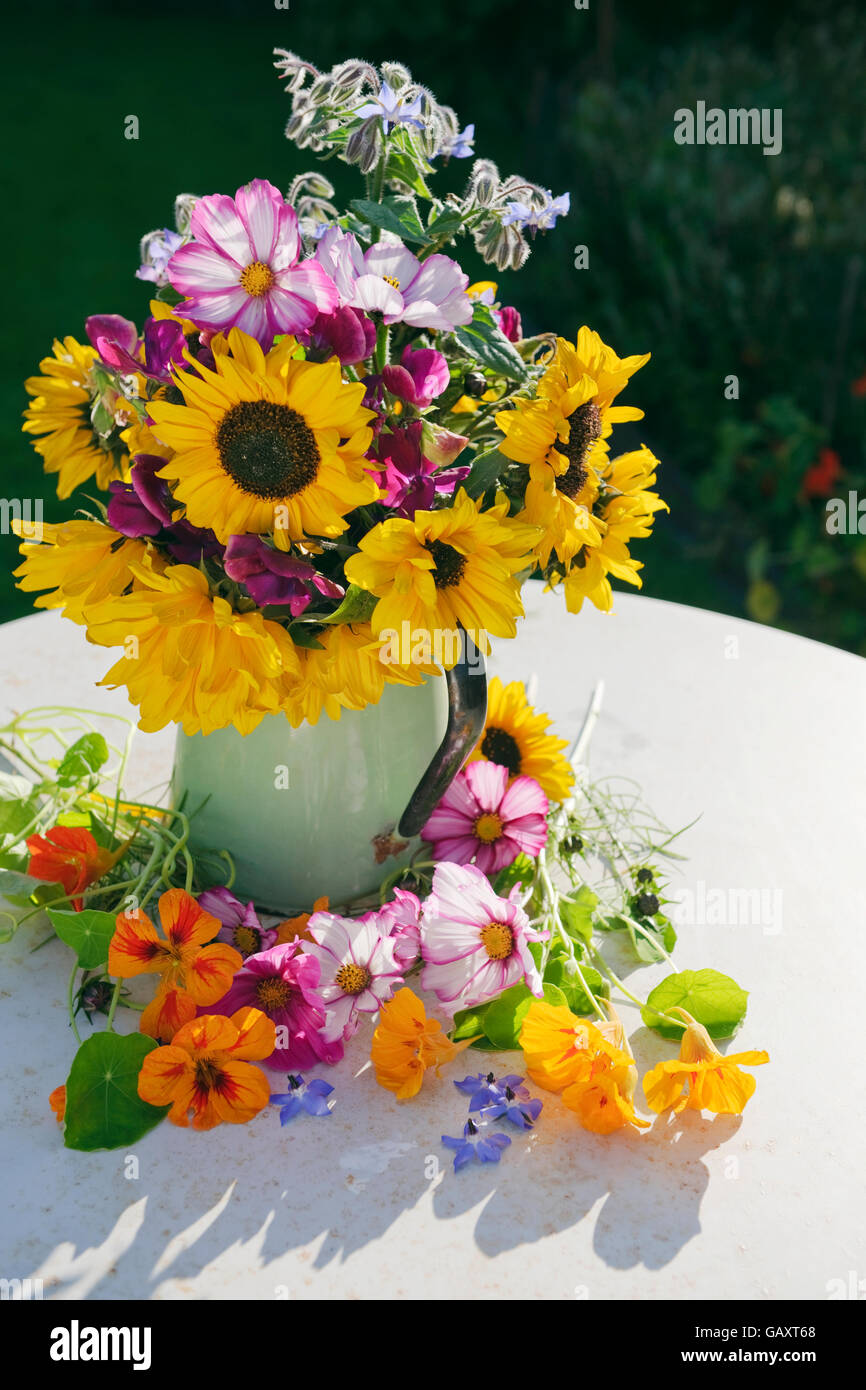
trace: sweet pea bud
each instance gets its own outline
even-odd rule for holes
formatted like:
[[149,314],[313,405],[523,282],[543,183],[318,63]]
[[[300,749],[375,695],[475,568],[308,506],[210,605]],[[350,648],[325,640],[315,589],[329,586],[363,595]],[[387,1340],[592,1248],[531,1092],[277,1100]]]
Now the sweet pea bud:
[[422,425],[421,453],[438,468],[445,467],[453,463],[469,442],[467,437],[442,428],[425,418]]

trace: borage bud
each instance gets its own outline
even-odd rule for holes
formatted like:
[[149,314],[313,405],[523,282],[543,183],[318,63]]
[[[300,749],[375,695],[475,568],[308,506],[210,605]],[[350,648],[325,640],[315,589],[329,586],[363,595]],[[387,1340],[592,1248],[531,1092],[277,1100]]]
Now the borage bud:
[[476,205],[484,207],[489,206],[496,194],[499,184],[499,172],[497,166],[490,160],[477,160],[473,166],[467,190],[467,199],[471,199]]
[[383,81],[387,82],[393,91],[399,91],[411,81],[411,72],[400,63],[387,62],[380,65],[380,70]]
[[378,115],[365,120],[350,137],[345,148],[345,159],[351,164],[357,164],[363,174],[370,172],[378,162],[381,145],[380,129],[382,124]]
[[174,207],[175,224],[179,233],[186,235],[189,231],[191,215],[199,195],[181,194],[175,198]]

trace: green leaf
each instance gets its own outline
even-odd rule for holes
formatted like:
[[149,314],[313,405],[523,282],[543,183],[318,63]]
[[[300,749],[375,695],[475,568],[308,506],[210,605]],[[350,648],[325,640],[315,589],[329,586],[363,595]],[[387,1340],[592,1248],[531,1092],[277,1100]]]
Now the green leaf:
[[49,908],[47,914],[58,935],[77,955],[79,964],[83,969],[94,969],[106,963],[108,959],[109,944],[116,928],[116,918],[113,914],[87,908],[79,912]]
[[669,1011],[675,1007],[682,1007],[704,1026],[712,1038],[725,1038],[733,1035],[746,1014],[748,994],[732,978],[711,969],[685,971],[668,976],[652,990],[642,1011],[643,1022],[665,1038],[679,1039],[682,1035],[681,1028],[659,1017],[657,1010]]
[[364,199],[354,199],[350,205],[353,211],[366,223],[395,234],[405,241],[423,244],[430,240],[430,234],[422,225],[413,198],[396,195],[385,199],[380,203]]
[[42,881],[36,879],[25,873],[9,870],[0,871],[0,897],[16,902],[29,902],[33,893],[42,885]]
[[455,1014],[454,1019],[455,1028],[451,1035],[453,1041],[459,1041],[484,1034],[484,1014],[487,1006],[483,1005],[477,1008],[462,1010]]
[[[569,974],[566,965],[566,958],[559,956],[550,961],[545,972],[545,982],[555,985],[561,990],[571,1011],[579,1016],[593,1016],[595,1012],[593,1004],[583,987],[578,976]],[[587,985],[596,998],[606,998],[610,995],[608,982],[592,967],[582,964],[581,969]]]
[[173,307],[182,301],[184,297],[169,284],[157,288],[154,297],[158,301],[166,303]]
[[433,241],[452,236],[454,232],[458,231],[463,223],[463,214],[456,209],[448,208],[443,211],[427,226],[427,241]]
[[94,774],[105,764],[109,756],[108,746],[103,736],[98,733],[92,732],[82,736],[67,749],[57,769],[56,780],[61,787],[69,787]]
[[291,624],[287,630],[295,645],[309,649],[324,650],[323,644],[317,640],[318,624],[306,624],[300,621]]
[[522,358],[495,322],[488,306],[476,302],[474,306],[472,323],[455,329],[455,336],[466,352],[499,375],[518,381],[524,381],[528,375],[528,369]]
[[495,485],[504,470],[510,462],[497,448],[475,456],[469,474],[462,485],[472,499],[478,498]]
[[591,940],[593,929],[593,913],[598,904],[598,896],[584,883],[574,897],[561,897],[558,904],[561,919],[570,937],[588,944]]
[[340,605],[333,613],[326,617],[317,616],[316,622],[323,624],[335,624],[361,622],[368,621],[378,601],[376,596],[354,584],[350,584]]
[[66,1103],[64,1141],[66,1147],[87,1151],[124,1147],[135,1143],[163,1119],[169,1107],[154,1107],[141,1100],[137,1091],[138,1078],[144,1058],[158,1045],[155,1040],[140,1034],[121,1036],[103,1031],[87,1039],[76,1053],[66,1085]]
[[526,854],[520,853],[512,864],[500,870],[493,884],[494,892],[499,896],[507,896],[513,887],[519,883],[526,886],[535,879],[535,863]]
[[38,810],[38,798],[34,797],[17,799],[0,800],[0,836],[13,836],[13,843],[32,821]]
[[[513,1050],[519,1048],[519,1037],[524,1017],[535,997],[526,985],[521,983],[510,988],[487,1005],[484,1016],[485,1031],[493,1048],[497,1050]],[[559,987],[551,983],[545,983],[543,987],[545,1001],[555,1005],[565,1006],[567,1002],[565,994]]]

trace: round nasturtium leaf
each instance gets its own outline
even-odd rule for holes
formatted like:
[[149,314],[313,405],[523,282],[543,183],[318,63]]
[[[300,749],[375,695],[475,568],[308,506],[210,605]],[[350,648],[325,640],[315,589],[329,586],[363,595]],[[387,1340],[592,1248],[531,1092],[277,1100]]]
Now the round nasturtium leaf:
[[[484,1014],[484,1030],[495,1050],[514,1050],[519,1048],[519,1039],[523,1020],[535,996],[530,991],[526,985],[521,983],[510,988],[488,1005]],[[543,986],[545,1000],[551,1004],[563,1007],[567,1006],[566,996],[558,986],[545,982]]]
[[77,954],[79,965],[84,969],[94,969],[107,963],[110,943],[116,929],[116,915],[93,909],[84,909],[79,912],[47,908],[47,914],[57,934]]
[[642,1010],[642,1017],[645,1024],[664,1037],[678,1040],[682,1035],[682,1028],[658,1016],[657,1009],[668,1011],[674,1007],[681,1007],[705,1027],[712,1038],[727,1038],[734,1034],[745,1016],[748,994],[732,978],[711,969],[685,971],[668,976],[651,991]]
[[169,1107],[153,1107],[138,1096],[138,1079],[144,1057],[158,1045],[155,1040],[138,1033],[124,1036],[103,1031],[87,1039],[76,1053],[66,1085],[66,1100],[64,1142],[68,1148],[89,1151],[127,1146],[137,1141],[164,1118]]

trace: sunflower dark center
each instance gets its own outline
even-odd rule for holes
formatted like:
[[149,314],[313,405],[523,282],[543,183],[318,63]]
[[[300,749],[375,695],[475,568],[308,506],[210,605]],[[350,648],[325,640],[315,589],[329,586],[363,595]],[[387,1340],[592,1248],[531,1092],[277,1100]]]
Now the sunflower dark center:
[[453,547],[444,542],[437,540],[425,542],[425,547],[432,556],[434,563],[433,579],[437,589],[448,588],[458,584],[464,572],[467,558]]
[[216,435],[216,443],[222,466],[244,493],[265,499],[283,499],[301,492],[315,480],[321,458],[314,433],[301,415],[286,405],[262,400],[242,402],[232,407],[221,420]]
[[507,768],[511,776],[516,776],[520,774],[521,760],[519,747],[516,741],[510,733],[503,729],[495,727],[489,727],[486,732],[480,749],[487,760]]
[[602,429],[600,413],[593,401],[587,401],[568,418],[568,440],[559,446],[559,452],[564,453],[569,462],[568,470],[556,479],[557,490],[572,500],[581,492],[588,478],[587,457],[594,443],[601,437]]

